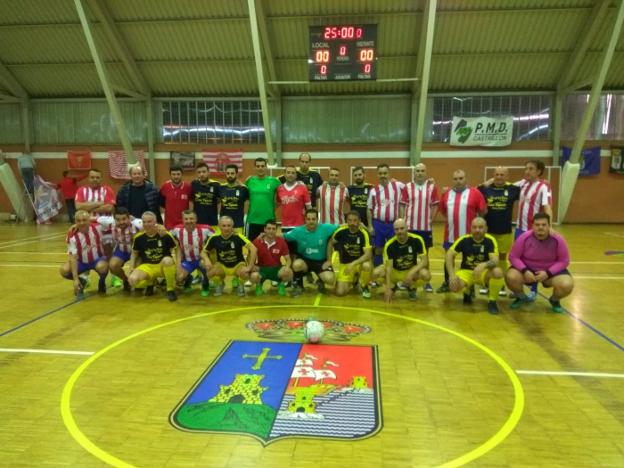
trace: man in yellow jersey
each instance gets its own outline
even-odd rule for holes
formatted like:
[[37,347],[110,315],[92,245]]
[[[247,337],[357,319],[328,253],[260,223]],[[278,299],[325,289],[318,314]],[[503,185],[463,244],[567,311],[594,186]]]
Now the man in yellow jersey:
[[[499,253],[497,243],[494,237],[487,233],[487,225],[485,219],[481,217],[475,217],[471,224],[471,233],[458,238],[449,248],[446,255],[446,266],[449,273],[449,287],[452,292],[463,291],[463,303],[467,305],[472,304],[472,296],[469,289],[475,284],[488,287],[489,291],[488,310],[489,314],[498,314],[499,310],[496,301],[499,292],[504,285],[503,272],[499,265]],[[462,254],[462,262],[459,270],[455,270],[455,258],[458,254]]]
[[131,286],[137,289],[145,288],[145,295],[152,295],[154,291],[154,280],[164,277],[166,282],[167,298],[171,301],[178,300],[175,291],[175,259],[177,242],[169,232],[158,229],[156,213],[147,210],[142,216],[143,230],[134,236],[132,243],[132,251],[130,261],[130,272],[128,276],[128,281]]
[[422,237],[408,232],[407,224],[403,218],[399,218],[392,223],[395,235],[386,242],[383,253],[384,263],[375,269],[373,273],[374,278],[385,277],[385,302],[391,302],[399,282],[408,288],[408,297],[412,300],[417,300],[416,288],[417,284],[423,285],[431,280],[431,276],[425,243]]
[[367,298],[371,297],[368,285],[372,269],[372,249],[367,230],[360,226],[361,219],[359,213],[355,210],[347,213],[347,225],[343,225],[334,232],[330,242],[330,259],[332,250],[338,253],[339,263],[336,279],[336,295],[341,296],[346,295],[358,277],[362,292],[362,297]]
[[[255,264],[257,255],[257,249],[245,236],[234,231],[234,220],[228,216],[222,216],[219,220],[219,225],[220,234],[212,235],[205,244],[201,256],[209,278],[216,279],[214,296],[221,296],[223,292],[223,283],[226,276],[233,276],[245,281],[249,280],[251,272]],[[245,297],[245,286],[239,281],[236,287],[238,296]],[[246,260],[242,249],[247,248],[248,255]],[[215,263],[211,262],[210,257],[214,253]]]

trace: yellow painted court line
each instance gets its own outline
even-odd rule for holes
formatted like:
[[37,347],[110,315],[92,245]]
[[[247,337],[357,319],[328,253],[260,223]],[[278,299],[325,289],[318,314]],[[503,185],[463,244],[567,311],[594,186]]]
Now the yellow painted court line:
[[619,378],[624,379],[624,373],[612,373],[590,372],[561,371],[551,371],[529,370],[516,370],[516,373],[522,375],[549,376],[565,376],[584,377],[607,378]]
[[8,251],[6,252],[0,252],[0,255],[9,254],[34,255],[67,255],[66,251],[53,252],[49,252],[27,251]]
[[[100,460],[114,466],[131,467],[134,466],[105,451],[90,440],[79,428],[73,416],[71,405],[71,400],[73,389],[81,375],[94,363],[108,352],[133,339],[168,326],[177,324],[186,321],[226,313],[244,311],[257,311],[263,309],[280,309],[293,308],[300,309],[302,305],[270,305],[245,307],[202,313],[187,317],[177,319],[144,329],[112,343],[94,354],[85,361],[74,371],[65,385],[62,392],[60,406],[63,422],[74,439],[86,450]],[[506,439],[509,434],[515,429],[523,413],[525,402],[523,387],[516,373],[503,358],[481,343],[467,336],[455,331],[433,323],[403,315],[366,308],[337,306],[319,306],[319,308],[361,311],[409,321],[433,328],[452,335],[481,350],[499,365],[512,384],[514,396],[514,404],[510,415],[497,432],[482,444],[466,453],[440,466],[445,467],[455,467],[462,466],[482,456],[492,450]]]
[[94,354],[94,352],[78,351],[59,350],[39,349],[33,349],[11,348],[0,348],[0,352],[13,353],[22,353],[45,354],[68,355],[77,355],[90,356]]
[[8,263],[4,262],[0,262],[0,267],[13,267],[22,268],[26,267],[41,268],[59,268],[60,264],[52,264],[35,262],[31,263],[23,262],[12,262]]

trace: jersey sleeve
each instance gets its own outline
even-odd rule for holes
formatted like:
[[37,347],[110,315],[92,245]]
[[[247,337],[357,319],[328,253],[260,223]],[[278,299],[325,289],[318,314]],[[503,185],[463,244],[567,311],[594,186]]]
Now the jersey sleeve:
[[298,231],[296,229],[292,229],[284,234],[284,238],[288,241],[297,241],[296,231]]
[[390,240],[384,245],[383,254],[384,263],[388,262],[390,259],[394,259],[395,254],[395,250],[393,247],[395,241],[394,240]]
[[439,210],[442,215],[447,216],[448,213],[447,209],[448,191],[443,195],[442,196],[439,205]]
[[370,238],[369,234],[366,229],[360,228],[360,232],[363,234],[364,242],[364,249],[370,249],[371,247]]
[[545,206],[553,204],[552,203],[552,193],[550,185],[546,183],[545,182],[541,189],[542,194],[541,199],[541,206]]
[[373,207],[375,200],[375,190],[373,189],[371,189],[368,196],[367,203],[367,208],[371,210],[373,209]]
[[478,213],[484,213],[487,209],[487,203],[482,193],[478,190],[474,190],[474,194],[476,199],[477,209]]
[[106,230],[107,230],[115,223],[114,218],[113,216],[100,216],[96,218],[96,222]]
[[139,233],[135,235],[132,240],[132,250],[140,250],[141,248],[141,239],[143,235],[142,233]]
[[451,249],[460,254],[463,250],[464,244],[466,237],[467,236],[462,236],[453,243],[450,248]]
[[433,185],[431,196],[431,203],[432,205],[439,204],[440,202],[440,198],[439,191],[437,187],[438,186]]
[[246,246],[251,243],[247,237],[242,234],[238,234],[238,238],[241,240],[241,244],[242,246]]
[[488,239],[490,241],[491,245],[491,253],[499,254],[499,251],[498,244],[495,238],[492,236],[488,234],[486,234],[486,239]]
[[211,236],[211,237],[207,239],[204,245],[203,250],[204,251],[209,251],[214,249],[214,245],[216,237],[217,236]]
[[72,255],[76,255],[78,251],[75,236],[72,236],[67,239],[68,250],[67,248],[68,253]]
[[82,203],[86,202],[85,201],[85,191],[83,187],[82,187],[78,189],[75,196],[75,202]]
[[401,189],[400,194],[400,203],[404,203],[405,204],[409,201],[408,198],[408,186],[407,184]]
[[426,255],[427,253],[427,249],[424,241],[422,237],[420,236],[415,236],[416,243],[418,247],[418,253],[422,255]]
[[104,199],[105,204],[117,205],[116,204],[116,196],[114,192],[111,187],[106,187],[105,190],[106,193]]

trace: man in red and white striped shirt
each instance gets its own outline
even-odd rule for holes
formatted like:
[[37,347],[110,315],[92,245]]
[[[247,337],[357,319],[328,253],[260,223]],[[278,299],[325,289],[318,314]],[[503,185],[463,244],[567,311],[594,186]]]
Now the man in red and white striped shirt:
[[73,281],[75,295],[79,299],[83,299],[86,280],[79,275],[94,269],[99,274],[98,293],[106,294],[106,287],[105,280],[108,273],[108,263],[102,244],[102,229],[99,225],[91,224],[91,218],[88,212],[84,210],[78,210],[75,216],[76,226],[68,234],[66,240],[68,247],[68,260],[60,268],[60,275]]
[[[475,188],[467,186],[465,172],[462,170],[456,170],[453,174],[453,187],[442,196],[440,203],[439,210],[446,218],[445,230],[443,246],[446,252],[454,242],[459,238],[471,232],[471,224],[474,218],[478,216],[483,216],[487,211],[487,205],[485,199],[479,190]],[[445,265],[444,271],[445,275],[445,282],[438,288],[437,292],[446,292],[450,291],[448,284],[448,272]]]
[[317,190],[318,207],[320,216],[319,223],[327,224],[340,225],[344,223],[344,205],[348,195],[348,190],[345,185],[340,183],[340,171],[336,168],[330,168],[328,182],[320,186]]
[[387,241],[394,236],[394,231],[393,222],[400,217],[400,209],[401,195],[404,185],[402,182],[394,181],[390,181],[389,166],[384,163],[377,165],[378,184],[370,189],[367,206],[368,230],[373,239],[374,253],[374,265],[377,266],[383,263],[382,251]]
[[110,271],[113,276],[112,285],[117,288],[123,284],[125,292],[130,292],[131,288],[123,268],[126,262],[130,259],[132,251],[132,240],[135,235],[142,230],[142,220],[131,217],[127,208],[123,207],[116,207],[114,211],[114,216],[101,216],[96,219],[97,223],[102,227],[105,232],[112,232],[115,247],[109,262],[109,267]]
[[110,215],[115,205],[115,194],[112,188],[101,183],[102,177],[101,172],[98,168],[94,168],[89,171],[89,184],[78,188],[75,198],[76,206],[76,210],[84,210],[92,214],[99,215]]
[[207,297],[209,293],[209,284],[205,269],[201,262],[201,252],[208,238],[214,235],[214,231],[209,225],[197,225],[197,214],[192,210],[184,210],[182,213],[183,225],[175,227],[170,231],[178,243],[180,253],[177,257],[176,276],[176,282],[184,284],[185,289],[190,291],[192,278],[190,274],[198,268],[202,275],[202,288],[200,293],[202,297]]
[[[424,240],[427,251],[433,246],[432,227],[432,220],[436,215],[440,199],[439,193],[437,188],[432,181],[428,180],[426,166],[422,163],[418,163],[414,169],[414,181],[406,184],[402,192],[402,197],[401,218],[405,219],[407,226],[409,232],[421,236]],[[425,291],[430,292],[434,292],[432,287],[428,282],[424,287]]]
[[552,194],[550,186],[547,181],[541,179],[545,168],[544,162],[537,160],[527,161],[525,168],[525,178],[514,184],[520,187],[520,196],[518,208],[518,215],[515,233],[516,240],[522,234],[532,228],[533,215],[542,212],[548,214],[552,220]]

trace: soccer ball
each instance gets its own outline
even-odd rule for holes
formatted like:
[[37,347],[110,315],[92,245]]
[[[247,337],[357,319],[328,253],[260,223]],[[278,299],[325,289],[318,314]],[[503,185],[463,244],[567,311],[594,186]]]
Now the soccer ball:
[[304,336],[309,343],[316,343],[320,342],[324,334],[324,327],[322,323],[314,320],[309,320],[311,321],[306,322],[304,329]]

